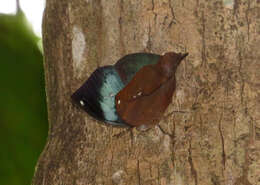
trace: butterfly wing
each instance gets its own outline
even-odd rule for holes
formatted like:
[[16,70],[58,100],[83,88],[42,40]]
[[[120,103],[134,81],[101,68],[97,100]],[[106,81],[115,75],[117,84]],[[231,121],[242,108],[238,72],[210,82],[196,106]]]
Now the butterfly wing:
[[164,83],[166,83],[168,79],[163,78],[159,76],[161,76],[153,65],[147,65],[137,72],[136,74],[127,86],[126,86],[117,94],[116,99],[116,107],[118,115],[127,123],[133,126],[138,126],[144,124],[154,123],[158,122],[160,117],[167,106],[167,102],[170,102],[171,96],[165,96],[169,88],[164,88]]
[[96,69],[98,70],[94,71],[87,81],[75,92],[72,96],[73,101],[77,104],[93,117],[98,120],[115,125],[124,126],[129,126],[121,120],[118,116],[116,112],[115,101],[115,96],[124,86],[123,82],[121,81],[120,77],[116,71],[113,66],[106,66]]
[[127,55],[122,58],[114,65],[121,79],[126,86],[132,79],[139,70],[143,67],[147,65],[156,64],[158,61],[160,57],[160,55],[147,53],[136,53],[128,55]]

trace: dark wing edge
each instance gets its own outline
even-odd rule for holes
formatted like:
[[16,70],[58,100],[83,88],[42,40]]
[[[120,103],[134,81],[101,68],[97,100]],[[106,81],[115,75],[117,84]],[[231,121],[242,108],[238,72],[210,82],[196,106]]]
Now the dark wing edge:
[[105,82],[104,83],[105,72],[108,71],[112,70],[113,72],[113,66],[105,66],[100,68],[99,68],[94,71],[86,82],[77,90],[73,93],[71,97],[74,103],[76,104],[94,118],[99,121],[107,123],[116,126],[127,127],[131,126],[122,121],[118,115],[118,119],[110,120],[106,119],[103,111],[101,106],[101,102],[104,101],[104,98],[100,92],[100,89]]

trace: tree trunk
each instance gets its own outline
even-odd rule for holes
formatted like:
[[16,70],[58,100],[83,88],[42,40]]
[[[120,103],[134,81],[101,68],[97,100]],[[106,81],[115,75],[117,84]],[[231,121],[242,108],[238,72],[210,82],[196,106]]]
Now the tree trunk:
[[[32,185],[109,185],[113,184],[128,185],[147,185],[156,184],[167,185],[260,185],[260,51],[260,0],[142,0],[47,0],[43,26],[46,84],[50,128],[46,146],[38,162]],[[96,121],[72,104],[70,96],[90,75],[97,67],[114,63],[126,54],[137,52],[150,52],[160,54],[167,51],[190,52],[187,58],[177,70],[177,87],[172,103],[160,124],[146,132],[141,132],[135,129],[131,131],[121,128],[107,126]]]

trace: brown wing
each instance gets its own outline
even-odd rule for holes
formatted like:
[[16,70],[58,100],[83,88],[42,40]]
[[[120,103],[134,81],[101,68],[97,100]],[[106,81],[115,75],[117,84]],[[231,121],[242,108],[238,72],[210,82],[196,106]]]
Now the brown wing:
[[175,87],[175,81],[174,77],[168,80],[163,77],[151,64],[142,68],[129,83],[129,84],[118,93],[116,97],[116,105],[117,111],[121,118],[129,124],[133,126],[138,126],[144,124],[154,124],[158,123],[165,110],[168,106],[170,104],[173,91]]
[[142,96],[148,95],[156,89],[166,80],[162,78],[161,75],[156,69],[153,65],[148,65],[139,70],[133,78],[127,85],[127,86],[120,91],[116,96],[117,100],[126,101],[130,101]]

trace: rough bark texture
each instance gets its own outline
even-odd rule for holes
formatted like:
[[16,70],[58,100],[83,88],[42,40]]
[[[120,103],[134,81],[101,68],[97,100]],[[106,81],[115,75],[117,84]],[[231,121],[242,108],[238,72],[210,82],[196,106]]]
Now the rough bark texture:
[[[47,94],[50,130],[46,146],[39,160],[32,184],[37,185],[108,185],[115,184],[126,185],[147,184],[176,185],[260,185],[260,51],[260,0],[117,0],[47,0],[44,17],[43,32]],[[173,101],[160,125],[146,132],[129,131],[115,137],[118,133],[125,132],[124,128],[116,128],[100,124],[71,104],[70,96],[90,75],[97,67],[113,63],[126,54],[140,51],[151,52],[160,54],[167,51],[178,51],[191,53],[177,71],[177,88]]]

